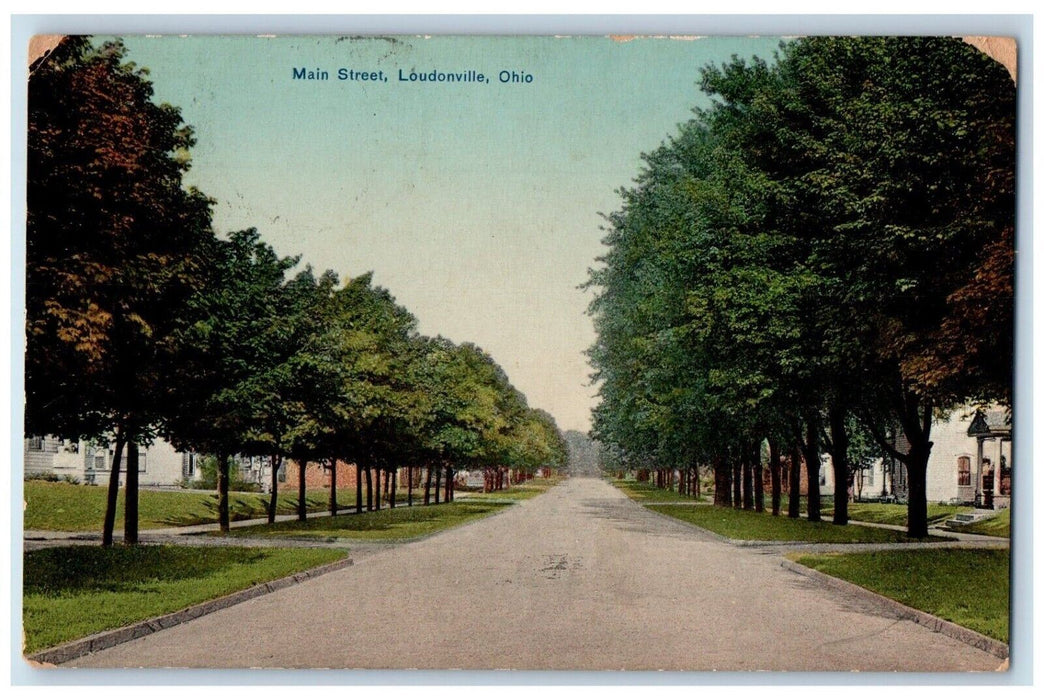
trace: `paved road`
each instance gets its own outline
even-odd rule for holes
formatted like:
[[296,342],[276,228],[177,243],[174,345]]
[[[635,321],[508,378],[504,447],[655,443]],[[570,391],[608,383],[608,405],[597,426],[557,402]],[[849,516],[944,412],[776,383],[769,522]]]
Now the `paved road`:
[[573,478],[543,495],[481,521],[403,546],[360,553],[356,565],[69,663],[80,667],[200,667],[665,670],[995,670],[999,659],[908,621],[900,621],[860,598],[836,592],[781,567],[777,553],[720,543],[683,524],[642,508],[601,480]]

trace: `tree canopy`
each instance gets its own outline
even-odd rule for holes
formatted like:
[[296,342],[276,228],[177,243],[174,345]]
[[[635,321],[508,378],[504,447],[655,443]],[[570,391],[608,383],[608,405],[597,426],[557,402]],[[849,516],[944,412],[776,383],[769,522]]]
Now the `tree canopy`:
[[[720,491],[740,466],[765,438],[789,452],[799,447],[815,486],[821,449],[829,453],[835,474],[835,522],[846,522],[849,448],[874,435],[880,449],[904,461],[911,479],[910,533],[926,535],[924,480],[933,415],[968,401],[1011,401],[1014,186],[1014,87],[1005,69],[960,40],[944,38],[816,37],[783,43],[774,61],[737,59],[702,71],[701,87],[715,102],[681,127],[678,134],[649,155],[633,187],[621,190],[622,207],[608,217],[607,251],[588,283],[599,292],[590,308],[599,338],[591,351],[602,400],[595,413],[595,436],[636,465],[686,465],[693,459],[714,463]],[[818,497],[810,492],[809,515],[814,518]],[[909,449],[898,449],[894,435],[902,434]]]
[[212,231],[209,198],[182,183],[194,139],[176,107],[155,103],[146,71],[127,61],[119,41],[97,45],[89,37],[68,37],[32,69],[29,85],[27,276],[26,433],[116,440],[104,544],[110,544],[123,447],[128,447],[126,540],[136,541],[137,447],[160,433],[179,448],[219,456],[220,523],[226,528],[229,456],[268,456],[274,472],[284,457],[300,463],[303,517],[304,467],[312,460],[334,469],[339,460],[385,471],[416,463],[527,469],[564,464],[561,437],[551,415],[532,409],[495,361],[475,346],[418,336],[416,319],[366,273],[342,282],[333,270],[318,275],[297,256],[280,257],[253,227],[220,237]]

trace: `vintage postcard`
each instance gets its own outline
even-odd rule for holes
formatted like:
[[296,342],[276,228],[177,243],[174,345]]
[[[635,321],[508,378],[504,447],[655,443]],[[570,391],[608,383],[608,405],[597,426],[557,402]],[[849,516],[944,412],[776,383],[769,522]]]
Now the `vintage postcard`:
[[1017,48],[1014,38],[990,36],[845,36],[39,35],[31,39],[27,72],[22,655],[33,668],[358,669],[994,672],[1009,668],[1012,514],[1020,484],[1013,448]]

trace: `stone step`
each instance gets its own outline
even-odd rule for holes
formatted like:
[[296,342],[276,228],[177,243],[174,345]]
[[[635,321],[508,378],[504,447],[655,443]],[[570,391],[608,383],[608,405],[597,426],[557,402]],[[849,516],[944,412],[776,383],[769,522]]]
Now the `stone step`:
[[955,514],[952,518],[945,520],[945,526],[947,527],[967,525],[973,523],[985,520],[995,517],[998,513],[995,511],[978,511],[971,513]]

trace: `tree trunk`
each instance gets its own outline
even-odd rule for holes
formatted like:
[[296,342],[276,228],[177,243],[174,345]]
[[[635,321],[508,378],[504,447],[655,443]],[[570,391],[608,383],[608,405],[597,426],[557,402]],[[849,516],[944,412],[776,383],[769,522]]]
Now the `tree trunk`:
[[391,472],[390,495],[389,501],[389,505],[391,508],[395,508],[396,502],[396,492],[398,484],[397,479],[397,469]]
[[774,440],[769,440],[769,464],[771,484],[771,497],[772,515],[777,516],[780,514],[781,499],[781,460],[778,443]]
[[876,441],[890,456],[903,462],[906,467],[908,479],[908,536],[924,539],[928,534],[926,480],[927,465],[933,445],[931,437],[933,402],[923,400],[911,391],[898,390],[895,397],[896,416],[909,446],[909,451],[905,454],[898,451],[893,440],[887,434],[874,429],[872,424],[867,424]]
[[426,467],[426,479],[425,483],[424,504],[426,506],[430,504],[430,497],[432,482],[432,471],[430,465]]
[[307,517],[306,486],[306,474],[308,462],[306,459],[298,459],[298,496],[297,513],[299,521],[306,521]]
[[701,489],[700,472],[700,467],[698,463],[693,469],[694,473],[695,487],[695,498],[699,501],[702,497]]
[[800,478],[802,459],[799,445],[793,445],[790,451],[789,480],[788,517],[793,518],[800,518]]
[[127,469],[125,486],[124,523],[124,544],[134,545],[138,543],[138,486],[139,476],[138,471],[139,459],[138,444],[131,438],[127,442]]
[[444,502],[449,503],[451,499],[453,472],[452,466],[446,466],[446,478],[445,485]]
[[407,487],[407,503],[408,507],[412,507],[413,503],[413,467],[409,466],[407,469],[407,478],[408,482]]
[[375,510],[380,512],[381,508],[381,468],[377,468],[374,470],[375,484]]
[[336,516],[338,511],[337,494],[337,458],[331,458],[330,465],[330,474],[331,478],[330,493],[330,512],[331,516]]
[[743,508],[746,510],[754,510],[755,506],[754,500],[754,476],[753,465],[749,448],[744,447],[740,463],[741,464],[743,483]]
[[366,466],[365,470],[366,490],[366,511],[373,511],[373,489],[371,469],[371,466]]
[[363,509],[362,492],[362,467],[356,462],[356,513],[361,514]]
[[737,459],[730,455],[732,462],[733,505],[734,508],[739,509],[743,508],[742,479],[743,472],[741,460]]
[[912,446],[909,455],[909,460],[906,464],[908,479],[908,536],[916,538],[924,538],[928,536],[928,524],[926,490],[926,473],[931,444],[928,442],[928,450],[922,446],[916,447]]
[[278,473],[281,463],[281,457],[277,455],[272,455],[271,460],[271,488],[269,505],[268,510],[268,524],[275,523],[278,505]]
[[111,547],[113,543],[113,538],[118,498],[120,469],[125,442],[123,431],[117,428],[115,448],[111,466],[110,478],[108,486],[105,517],[103,527],[103,536],[102,547]]
[[218,512],[219,530],[223,533],[228,533],[230,529],[229,500],[229,455],[225,454],[217,454],[218,464],[217,482],[218,502]]
[[434,487],[435,503],[437,506],[440,502],[440,495],[442,472],[442,467],[438,465],[435,469],[435,483]]
[[732,505],[731,492],[731,470],[724,457],[717,455],[713,459],[713,467],[715,484],[714,499],[714,505],[723,506],[727,507]]
[[834,504],[833,523],[837,525],[846,525],[848,521],[848,483],[849,477],[848,454],[848,446],[849,442],[846,423],[846,414],[843,409],[831,407],[829,414],[830,430],[830,452],[834,484]]
[[805,460],[808,486],[807,503],[807,519],[811,522],[821,521],[820,474],[821,467],[819,433],[817,422],[815,419],[806,421],[806,435],[802,449]]
[[765,509],[764,498],[764,490],[763,467],[761,463],[761,455],[760,444],[755,442],[751,447],[751,456],[753,473],[754,497],[754,508],[756,512],[763,513]]

